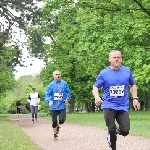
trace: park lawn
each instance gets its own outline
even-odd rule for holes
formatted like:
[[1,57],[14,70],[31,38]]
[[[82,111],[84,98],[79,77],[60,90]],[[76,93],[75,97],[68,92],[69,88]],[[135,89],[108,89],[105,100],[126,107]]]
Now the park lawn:
[[130,117],[131,125],[131,129],[130,133],[133,135],[137,135],[146,137],[150,138],[150,111],[130,111]]
[[[130,117],[130,135],[141,136],[145,137],[150,138],[150,111],[129,111]],[[89,126],[99,127],[104,129],[107,130],[103,117],[103,113],[101,110],[100,112],[90,113],[78,112],[80,113],[67,114],[66,122],[69,122],[82,125]],[[48,118],[50,117],[45,117]]]
[[42,149],[38,147],[38,146],[33,143],[29,136],[26,135],[21,129],[21,128],[14,124],[11,120],[7,119],[8,116],[6,115],[0,115],[0,149],[3,150],[42,150]]
[[[6,115],[0,115],[0,149],[5,150],[30,150],[28,149],[37,150],[43,150],[40,148],[32,142],[32,141],[21,129],[21,128],[14,124],[11,120],[7,119],[8,116]],[[130,111],[129,114],[130,114],[131,126],[130,135],[136,135],[145,137],[150,138],[150,111]],[[99,127],[104,129],[107,130],[103,117],[103,112],[89,113],[84,113],[79,112],[81,113],[77,113],[71,114],[67,113],[67,117],[66,122],[68,122],[83,125],[88,126]],[[46,113],[40,113],[39,116],[41,116],[47,119],[51,119],[51,117],[46,115]]]
[[[43,150],[40,148],[35,144],[33,142],[30,138],[30,137],[25,134],[21,129],[21,128],[14,124],[11,120],[7,119],[8,116],[6,115],[0,115],[0,149],[5,150],[30,150],[28,149],[37,150]],[[150,138],[150,111],[130,111],[129,114],[130,114],[131,126],[130,135],[136,135],[145,137]],[[67,117],[66,122],[67,122],[88,126],[99,127],[104,129],[107,130],[103,117],[103,113],[101,110],[100,112],[90,113],[81,112],[72,114],[67,113]],[[51,117],[46,115],[46,113],[41,113],[38,115],[47,119],[51,119]]]
[[[134,135],[141,136],[145,137],[150,138],[150,111],[129,111],[130,119],[130,135]],[[70,122],[79,124],[83,125],[90,126],[100,127],[107,130],[107,128],[105,124],[103,116],[103,112],[98,112],[94,113],[83,113],[67,114],[67,121]]]

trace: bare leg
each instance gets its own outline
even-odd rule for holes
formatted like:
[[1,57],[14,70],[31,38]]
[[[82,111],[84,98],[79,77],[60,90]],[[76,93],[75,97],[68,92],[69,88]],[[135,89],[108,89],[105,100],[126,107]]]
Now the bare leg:
[[54,134],[58,133],[57,132],[57,128],[58,127],[54,128],[53,129]]

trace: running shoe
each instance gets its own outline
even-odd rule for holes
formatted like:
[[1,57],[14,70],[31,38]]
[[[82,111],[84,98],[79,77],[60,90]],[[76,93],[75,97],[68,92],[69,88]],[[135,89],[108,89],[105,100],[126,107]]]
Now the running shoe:
[[109,145],[109,147],[111,147],[110,136],[110,134],[108,134],[107,139],[107,141]]
[[54,135],[54,140],[55,142],[58,138],[58,137],[55,133]]
[[[107,139],[108,145],[109,143],[110,150],[114,150],[115,149],[116,150],[116,145],[115,147],[116,144],[115,143],[112,145],[110,138],[110,134],[108,134]],[[115,133],[114,137],[116,140],[117,142],[117,137]],[[112,141],[114,142],[116,141]],[[115,144],[115,145],[114,146],[114,144]],[[113,147],[113,148],[112,149],[112,147]]]

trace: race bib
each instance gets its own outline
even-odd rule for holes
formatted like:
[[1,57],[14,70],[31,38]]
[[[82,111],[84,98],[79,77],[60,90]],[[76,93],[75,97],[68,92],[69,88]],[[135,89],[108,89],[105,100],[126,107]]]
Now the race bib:
[[110,96],[124,96],[124,85],[120,86],[111,86],[109,92],[110,92]]
[[62,100],[63,94],[64,93],[54,93],[54,100]]

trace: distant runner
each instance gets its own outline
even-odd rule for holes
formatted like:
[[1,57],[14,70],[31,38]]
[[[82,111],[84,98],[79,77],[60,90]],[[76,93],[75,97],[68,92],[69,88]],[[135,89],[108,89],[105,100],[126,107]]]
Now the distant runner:
[[20,106],[22,105],[20,101],[20,98],[16,103],[16,115],[17,113],[19,118],[20,112]]

